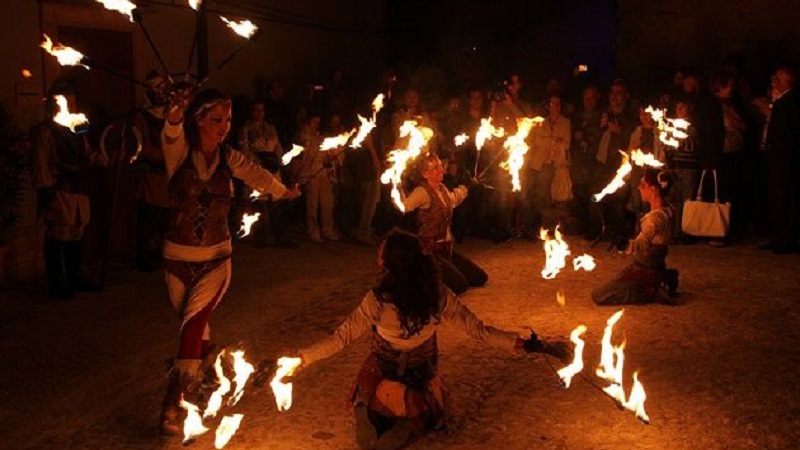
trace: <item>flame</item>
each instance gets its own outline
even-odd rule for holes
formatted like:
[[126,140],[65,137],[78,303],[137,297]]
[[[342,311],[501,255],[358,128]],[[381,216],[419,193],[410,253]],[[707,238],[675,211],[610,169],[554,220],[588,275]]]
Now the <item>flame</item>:
[[520,192],[521,186],[519,172],[524,163],[524,155],[529,151],[529,146],[525,141],[534,125],[540,124],[545,120],[541,117],[533,118],[521,118],[517,120],[518,129],[516,134],[507,138],[502,146],[508,150],[509,154],[508,159],[500,164],[501,168],[508,170],[512,177],[512,192]]
[[132,11],[136,9],[136,5],[131,2],[127,0],[95,0],[102,4],[106,9],[119,12],[124,15],[128,16],[129,20],[132,22],[134,21]]
[[563,289],[559,289],[557,292],[557,302],[559,306],[564,307],[566,302],[565,295]]
[[221,449],[225,447],[236,432],[237,431],[244,416],[241,414],[233,414],[235,415],[223,417],[215,432],[215,449]]
[[676,119],[666,118],[664,110],[659,109],[648,106],[645,111],[648,112],[656,123],[659,131],[659,140],[666,145],[673,147],[678,147],[681,140],[685,139],[689,136],[686,131],[691,124],[684,119]]
[[328,151],[336,148],[345,146],[351,136],[355,133],[355,129],[341,134],[336,136],[325,138],[319,148],[320,151]]
[[249,235],[251,231],[252,225],[260,218],[260,213],[256,212],[258,213],[250,214],[245,213],[242,219],[242,223],[241,227],[239,231],[241,237],[245,237]]
[[255,372],[255,367],[244,359],[244,351],[240,350],[232,352],[234,362],[233,366],[234,372],[234,380],[236,387],[232,396],[228,400],[228,406],[235,406],[241,398],[244,392],[244,388],[251,374]]
[[632,172],[632,166],[630,163],[630,159],[627,153],[620,151],[623,155],[622,162],[616,173],[615,177],[611,181],[600,193],[594,194],[592,198],[594,202],[598,202],[607,195],[615,192],[620,188],[625,185],[625,178]]
[[596,265],[595,261],[593,257],[587,254],[582,255],[578,256],[573,259],[573,267],[575,271],[582,269],[588,272],[595,270]]
[[273,379],[270,383],[276,400],[277,406],[279,411],[286,411],[291,408],[292,402],[292,383],[283,383],[282,380],[285,376],[291,376],[302,361],[301,358],[282,357],[277,360],[278,367],[275,375]]
[[636,417],[648,425],[650,420],[644,409],[644,403],[646,396],[644,389],[638,379],[638,371],[633,374],[634,384],[630,394],[626,401],[623,385],[623,375],[625,340],[618,346],[611,345],[611,336],[613,332],[613,327],[623,314],[624,309],[617,312],[608,319],[601,342],[602,348],[600,365],[596,370],[596,375],[611,383],[602,390],[615,400],[624,408],[635,413]]
[[396,206],[401,212],[405,212],[405,207],[403,203],[399,188],[403,173],[409,162],[420,155],[424,146],[432,136],[433,132],[430,128],[417,126],[417,121],[405,121],[400,128],[400,138],[409,137],[407,149],[400,149],[392,150],[387,157],[387,161],[393,164],[381,176],[381,182],[384,184],[392,183],[392,187],[391,196]]
[[656,159],[654,155],[649,153],[646,153],[639,149],[633,149],[630,154],[630,160],[636,165],[641,167],[643,166],[647,166],[655,168],[662,168],[665,164],[657,159]]
[[375,119],[371,120],[365,118],[359,114],[357,116],[361,124],[356,135],[350,145],[351,148],[360,148],[363,141],[376,126]]
[[250,200],[255,200],[261,197],[262,193],[259,190],[253,189],[249,197]]
[[182,395],[180,401],[180,406],[187,411],[187,416],[185,420],[183,429],[184,437],[183,443],[186,444],[208,431],[208,429],[203,424],[199,409],[197,406],[184,400]]
[[375,122],[376,120],[377,113],[384,107],[384,99],[385,97],[383,93],[379,93],[373,101],[372,103],[373,115],[373,120],[371,121]]
[[252,37],[258,29],[250,20],[243,20],[238,22],[230,20],[223,16],[220,16],[221,20],[222,20],[237,34],[248,39]]
[[191,8],[196,11],[198,10],[200,5],[202,2],[202,0],[188,0],[188,3]]
[[291,150],[282,156],[282,165],[286,166],[290,163],[292,159],[299,155],[304,151],[304,147],[293,144]]
[[21,74],[24,78],[31,78],[33,75],[31,71],[27,69],[22,69]]
[[565,388],[569,388],[573,377],[584,369],[583,356],[583,351],[586,343],[580,337],[587,331],[587,327],[584,325],[580,325],[573,330],[570,336],[570,340],[575,344],[574,353],[574,357],[572,363],[557,372]]
[[456,146],[460,146],[464,144],[469,138],[469,137],[465,132],[454,137],[454,142]]
[[540,273],[544,279],[554,279],[559,272],[566,266],[566,258],[570,253],[568,245],[563,239],[559,229],[560,225],[554,229],[554,238],[550,239],[548,231],[544,228],[540,229],[540,237],[544,242],[544,247],[546,258],[545,266]]
[[53,117],[53,120],[61,125],[70,129],[74,133],[75,131],[75,127],[88,123],[88,120],[83,113],[71,113],[68,108],[68,104],[66,98],[61,95],[56,95],[54,98],[59,108],[59,112]]
[[221,406],[223,398],[230,391],[231,383],[229,379],[225,377],[222,366],[221,359],[225,353],[225,349],[217,355],[214,367],[215,368],[216,378],[220,385],[218,389],[211,395],[203,415],[203,419],[207,419],[215,417]]
[[45,34],[43,34],[44,40],[40,45],[40,47],[50,54],[56,57],[60,65],[65,66],[75,66],[80,65],[88,69],[88,66],[80,63],[84,59],[84,55],[78,51],[70,47],[65,46],[59,43],[55,43]]
[[480,151],[484,145],[485,141],[490,140],[494,137],[502,137],[506,134],[503,128],[497,128],[491,124],[493,118],[489,117],[491,118],[481,119],[481,124],[476,134],[475,138],[475,142],[477,150]]

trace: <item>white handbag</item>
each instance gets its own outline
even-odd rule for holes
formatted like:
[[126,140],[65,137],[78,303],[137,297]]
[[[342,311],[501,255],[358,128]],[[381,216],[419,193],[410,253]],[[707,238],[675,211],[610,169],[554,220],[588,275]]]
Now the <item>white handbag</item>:
[[693,236],[715,238],[722,238],[726,236],[729,230],[731,204],[727,202],[723,204],[719,202],[717,173],[716,170],[711,170],[714,177],[714,202],[709,202],[703,201],[702,196],[703,183],[707,170],[703,170],[700,180],[697,196],[695,200],[688,200],[684,202],[681,226],[684,233]]

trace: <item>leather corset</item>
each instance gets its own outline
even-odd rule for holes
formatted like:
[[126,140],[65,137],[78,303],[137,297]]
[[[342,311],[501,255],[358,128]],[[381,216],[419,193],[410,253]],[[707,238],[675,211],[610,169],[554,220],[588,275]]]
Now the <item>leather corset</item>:
[[232,172],[227,163],[228,147],[221,147],[218,166],[208,181],[204,182],[200,179],[194,164],[191,152],[172,177],[168,186],[171,205],[170,216],[170,225],[165,239],[178,244],[192,246],[211,246],[229,240],[228,215],[231,203],[231,184]]
[[[430,199],[430,203],[428,209],[419,209],[417,221],[418,223],[418,236],[420,240],[424,251],[428,253],[434,253],[436,244],[446,241],[449,226],[452,218],[453,209],[448,192],[443,192],[441,196],[427,183],[423,183],[422,186],[426,191]],[[440,184],[438,188],[440,190],[447,188]]]

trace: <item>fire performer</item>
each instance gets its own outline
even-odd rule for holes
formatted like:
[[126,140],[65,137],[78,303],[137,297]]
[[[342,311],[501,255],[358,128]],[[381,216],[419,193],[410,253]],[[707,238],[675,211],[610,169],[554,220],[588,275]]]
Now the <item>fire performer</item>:
[[44,257],[49,286],[50,297],[63,299],[70,298],[74,292],[89,292],[99,290],[97,286],[80,277],[81,259],[81,243],[85,228],[90,220],[90,202],[85,176],[90,164],[103,165],[107,164],[107,156],[101,151],[93,150],[88,142],[86,128],[75,132],[54,120],[58,107],[54,96],[63,95],[70,110],[75,108],[75,87],[63,80],[56,80],[48,93],[47,106],[48,118],[30,130],[33,157],[32,178],[33,187],[37,190],[39,210],[45,225]]
[[356,420],[356,439],[363,449],[392,450],[404,445],[412,434],[444,427],[442,384],[437,368],[438,356],[437,331],[440,324],[446,322],[454,324],[473,338],[510,352],[535,352],[549,354],[568,360],[570,352],[566,342],[540,340],[534,332],[529,339],[522,339],[515,333],[487,326],[442,285],[434,257],[425,251],[424,241],[405,232],[395,231],[390,234],[380,248],[378,262],[382,275],[377,287],[367,293],[361,303],[332,335],[300,352],[302,368],[335,354],[368,330],[372,330],[372,350],[358,374],[350,399],[353,403]]
[[460,184],[451,192],[443,183],[445,171],[441,161],[435,154],[431,153],[427,157],[422,174],[424,181],[407,196],[402,196],[406,213],[419,209],[417,217],[417,232],[424,250],[433,255],[440,267],[444,283],[457,295],[465,292],[471,287],[484,286],[488,280],[486,272],[468,258],[454,251],[451,227],[454,209],[468,197],[468,187]]
[[179,101],[169,112],[162,136],[164,155],[169,181],[168,185],[171,204],[169,226],[165,236],[164,255],[165,277],[170,298],[181,319],[178,354],[170,371],[167,392],[162,405],[161,429],[164,434],[180,434],[185,411],[179,406],[180,394],[190,394],[197,389],[202,361],[212,362],[214,358],[208,325],[211,315],[227,290],[231,275],[231,239],[227,218],[230,209],[233,177],[240,179],[250,186],[277,199],[292,199],[300,195],[297,188],[288,189],[268,172],[242,153],[223,144],[230,129],[232,115],[230,98],[217,90],[210,89],[198,93],[186,109],[187,101]]
[[672,238],[673,218],[673,210],[667,203],[666,198],[674,182],[670,172],[646,168],[640,182],[638,188],[642,201],[649,204],[650,211],[641,218],[639,235],[630,241],[626,252],[633,255],[634,261],[615,278],[592,291],[592,298],[598,305],[638,304],[657,302],[675,305],[674,298],[678,283],[678,270],[666,268],[666,258],[668,251],[668,245]]

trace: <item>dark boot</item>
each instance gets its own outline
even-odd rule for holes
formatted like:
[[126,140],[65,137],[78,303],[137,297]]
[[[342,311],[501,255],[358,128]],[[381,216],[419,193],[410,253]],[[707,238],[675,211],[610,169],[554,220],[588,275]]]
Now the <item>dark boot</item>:
[[375,449],[378,437],[376,428],[369,416],[369,411],[366,405],[362,403],[357,405],[354,407],[355,417],[356,437],[358,445],[365,450],[371,450]]
[[666,284],[668,292],[670,297],[673,297],[677,295],[677,290],[679,282],[679,273],[677,269],[667,269],[666,274]]
[[160,432],[165,435],[183,435],[183,424],[186,417],[186,412],[180,403],[182,397],[187,401],[192,402],[196,401],[195,396],[195,392],[198,387],[198,372],[200,365],[200,360],[185,360],[175,360],[169,370],[167,391],[162,403],[162,408],[160,420]]
[[405,445],[412,435],[414,428],[410,420],[406,419],[397,419],[395,423],[384,433],[379,438],[376,443],[376,450],[395,450]]
[[64,262],[67,284],[72,291],[77,292],[96,292],[100,290],[100,287],[88,281],[80,276],[81,266],[81,241],[67,241],[63,243],[64,253]]
[[72,293],[67,284],[64,275],[62,252],[63,252],[63,242],[52,239],[45,239],[43,255],[44,257],[49,287],[49,293],[50,297],[61,299],[67,299],[72,297]]

